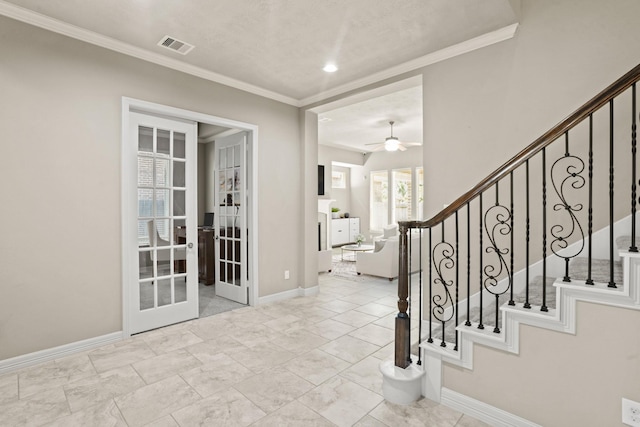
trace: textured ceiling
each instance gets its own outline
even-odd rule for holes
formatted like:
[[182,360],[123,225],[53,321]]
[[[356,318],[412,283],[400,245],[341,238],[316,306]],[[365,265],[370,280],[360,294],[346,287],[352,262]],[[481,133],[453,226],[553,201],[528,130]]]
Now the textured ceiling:
[[[517,18],[508,0],[205,0],[0,0],[0,4],[12,4],[143,49],[162,55],[298,100],[304,99],[347,84],[456,44],[515,23]],[[184,57],[156,45],[165,34],[197,46]],[[335,73],[328,74],[320,70],[326,62],[335,62],[340,69]]]

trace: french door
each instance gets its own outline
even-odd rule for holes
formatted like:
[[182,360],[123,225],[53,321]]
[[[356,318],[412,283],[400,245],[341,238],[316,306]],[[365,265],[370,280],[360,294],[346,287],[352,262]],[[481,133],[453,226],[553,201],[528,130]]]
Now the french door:
[[215,204],[217,211],[215,217],[217,235],[216,236],[218,248],[216,252],[216,295],[244,304],[248,303],[247,256],[247,192],[246,157],[247,131],[215,140],[216,164]]
[[196,195],[196,123],[169,119],[133,112],[129,112],[129,153],[124,157],[131,169],[130,176],[137,176],[137,180],[129,183],[131,190],[128,204],[131,208],[127,217],[130,254],[135,258],[128,264],[132,266],[128,279],[130,332],[136,333],[199,317],[198,306]]

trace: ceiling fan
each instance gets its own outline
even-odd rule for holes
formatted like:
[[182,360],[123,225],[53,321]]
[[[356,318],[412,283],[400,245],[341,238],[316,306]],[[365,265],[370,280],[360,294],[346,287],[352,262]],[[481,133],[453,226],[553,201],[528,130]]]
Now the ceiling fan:
[[386,138],[384,142],[373,143],[365,144],[366,145],[374,145],[378,146],[374,148],[373,151],[380,151],[384,150],[392,152],[398,150],[402,151],[406,151],[407,147],[416,146],[421,146],[421,143],[411,142],[400,142],[398,138],[393,135],[393,129],[394,121],[389,121],[391,128],[391,135]]

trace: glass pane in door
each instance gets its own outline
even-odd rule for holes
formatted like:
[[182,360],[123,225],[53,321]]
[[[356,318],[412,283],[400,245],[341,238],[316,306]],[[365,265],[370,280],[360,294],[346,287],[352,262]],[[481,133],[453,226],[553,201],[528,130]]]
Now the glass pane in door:
[[137,220],[139,273],[138,278],[139,306],[140,310],[149,310],[186,301],[186,279],[187,275],[185,225],[186,221],[185,196],[185,134],[170,130],[138,126],[138,151],[137,172],[138,216]]

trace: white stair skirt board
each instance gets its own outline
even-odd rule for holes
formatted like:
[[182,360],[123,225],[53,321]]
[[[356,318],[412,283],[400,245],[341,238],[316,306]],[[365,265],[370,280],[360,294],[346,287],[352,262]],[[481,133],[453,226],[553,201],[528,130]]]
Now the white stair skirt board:
[[[408,405],[418,400],[422,395],[422,378],[425,374],[424,369],[412,362],[406,369],[396,367],[393,360],[387,360],[380,363],[380,369],[383,376],[383,382],[382,387],[384,399],[389,402],[402,405]],[[418,358],[412,355],[412,361]]]
[[74,354],[121,341],[124,339],[123,332],[119,331],[101,336],[87,339],[68,344],[31,353],[0,361],[0,375],[18,370],[41,363],[50,361]]
[[456,392],[447,388],[443,388],[441,392],[442,393],[441,404],[475,418],[492,426],[501,427],[542,427],[537,424],[485,403]]

